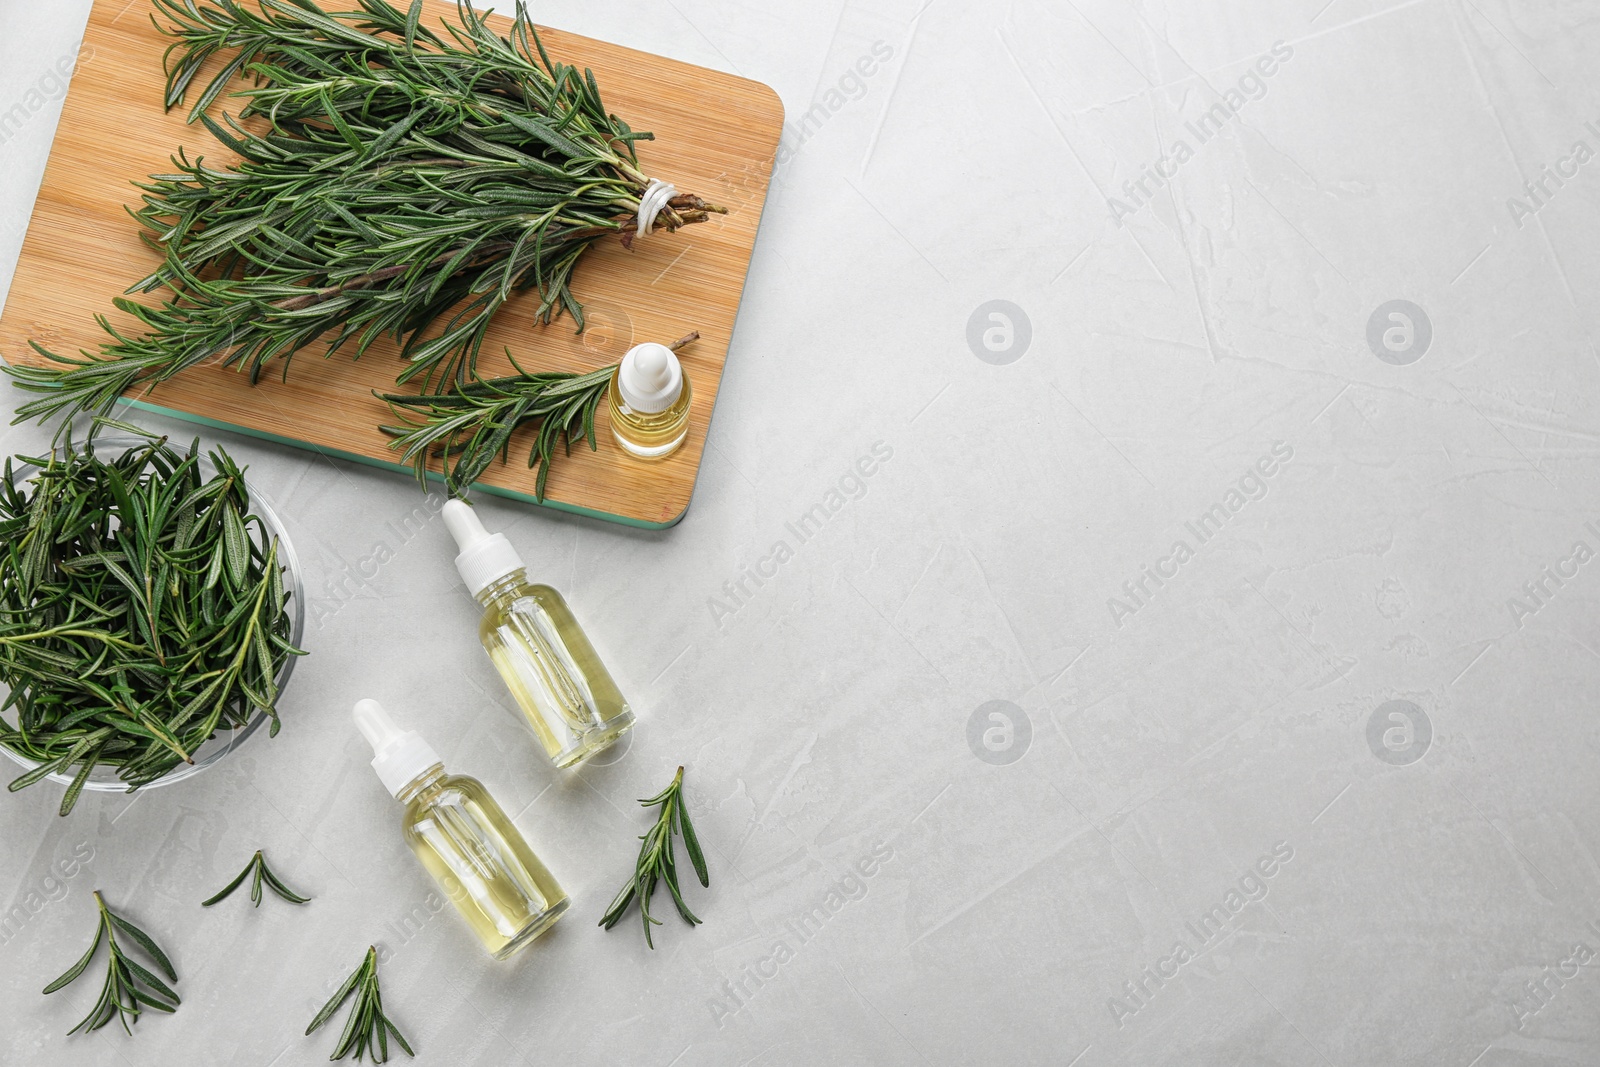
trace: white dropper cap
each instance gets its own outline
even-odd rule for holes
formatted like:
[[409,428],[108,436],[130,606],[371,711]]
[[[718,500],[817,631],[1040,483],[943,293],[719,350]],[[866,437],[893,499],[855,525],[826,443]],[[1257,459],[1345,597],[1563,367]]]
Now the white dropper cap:
[[632,347],[622,361],[617,380],[619,393],[624,403],[635,412],[652,414],[667,410],[678,400],[683,390],[683,373],[678,359],[671,349],[659,343],[649,342]]
[[386,788],[396,797],[404,787],[430,768],[442,762],[436,751],[414,731],[399,729],[382,706],[373,699],[362,699],[355,704],[353,714],[356,724],[375,753],[371,765]]
[[445,504],[442,512],[445,523],[461,551],[454,562],[473,597],[500,578],[524,567],[524,563],[505,536],[501,533],[489,534],[471,506],[459,499],[452,499]]

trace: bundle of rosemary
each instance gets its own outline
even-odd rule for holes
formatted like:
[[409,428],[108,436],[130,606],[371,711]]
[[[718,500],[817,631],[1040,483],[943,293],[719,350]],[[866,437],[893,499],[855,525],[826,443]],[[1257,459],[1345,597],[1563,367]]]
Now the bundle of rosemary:
[[[108,339],[97,352],[65,357],[33,345],[53,366],[8,368],[22,388],[41,395],[19,408],[18,419],[69,420],[78,412],[106,412],[126,390],[156,384],[213,357],[258,377],[269,366],[316,342],[360,355],[381,337],[396,339],[406,362],[397,381],[420,380],[428,392],[475,380],[475,360],[493,316],[515,293],[534,291],[543,323],[568,313],[582,330],[582,309],[569,287],[582,253],[604,238],[630,245],[642,226],[674,230],[724,210],[648,177],[640,169],[634,142],[652,138],[605,110],[593,73],[551,60],[521,4],[507,36],[462,2],[444,37],[421,24],[422,0],[402,11],[381,0],[359,0],[359,10],[327,13],[308,0],[153,0],[173,41],[166,55],[166,106],[184,103],[213,56],[227,61],[199,90],[189,114],[242,159],[226,169],[178,152],[171,173],[151,176],[135,216],[164,262],[128,293],[167,292],[154,306],[119,297],[115,305],[138,320],[140,332],[123,331],[101,316]],[[241,74],[255,81],[231,96],[244,101],[236,116],[209,111]]]
[[8,690],[0,707],[0,744],[38,765],[9,784],[13,792],[53,774],[74,774],[59,811],[67,815],[96,766],[114,767],[131,792],[171,771],[220,730],[244,726],[259,710],[271,717],[270,733],[278,732],[277,681],[286,658],[295,654],[278,542],[252,508],[241,469],[220,449],[208,453],[214,475],[202,474],[198,439],[185,455],[158,437],[146,438],[110,460],[97,455],[92,442],[78,450],[69,441],[49,457],[22,460],[39,468],[31,477],[20,477],[8,458],[0,485],[0,684]]

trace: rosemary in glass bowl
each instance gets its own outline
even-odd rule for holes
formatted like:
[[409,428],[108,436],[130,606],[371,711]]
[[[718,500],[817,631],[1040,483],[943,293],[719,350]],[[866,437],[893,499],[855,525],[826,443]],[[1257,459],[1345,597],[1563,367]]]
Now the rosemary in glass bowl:
[[47,778],[68,786],[59,811],[67,815],[84,789],[129,791],[180,781],[213,765],[268,723],[270,735],[279,729],[277,702],[298,654],[304,623],[304,599],[294,552],[280,520],[221,447],[202,454],[198,439],[186,452],[128,425],[101,421],[132,436],[102,436],[78,447],[68,439],[49,456],[8,458],[0,486],[0,750],[26,769],[9,787],[13,792]]

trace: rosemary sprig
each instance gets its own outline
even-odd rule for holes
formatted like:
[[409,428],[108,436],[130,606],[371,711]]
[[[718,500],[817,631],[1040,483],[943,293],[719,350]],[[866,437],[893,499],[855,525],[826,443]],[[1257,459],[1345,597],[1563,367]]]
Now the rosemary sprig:
[[637,898],[648,945],[653,949],[651,926],[662,924],[649,913],[649,904],[658,883],[666,883],[680,916],[691,925],[702,923],[684,903],[678,883],[672,835],[680,832],[694,870],[703,887],[710,887],[705,861],[682,798],[684,768],[680,766],[671,784],[654,797],[638,801],[645,807],[660,806],[661,810],[656,823],[641,839],[642,843],[634,875],[613,900],[599,924],[608,930],[619,922],[632,902]]
[[[358,10],[326,12],[308,0],[153,0],[172,42],[165,59],[168,107],[184,102],[212,55],[232,56],[196,96],[189,115],[242,160],[223,170],[179,152],[169,173],[150,176],[136,218],[165,261],[128,293],[168,292],[154,306],[119,297],[115,305],[138,320],[138,332],[124,332],[101,317],[108,341],[73,358],[33,345],[52,365],[8,368],[22,389],[41,395],[19,408],[17,419],[67,420],[79,412],[104,412],[127,389],[154,385],[215,356],[258,379],[267,365],[321,340],[329,353],[348,345],[358,357],[381,336],[395,338],[407,363],[398,381],[420,378],[426,389],[468,382],[492,316],[516,293],[535,291],[542,322],[570,313],[581,331],[582,309],[569,286],[585,250],[608,236],[631,246],[640,199],[649,186],[633,144],[652,137],[605,110],[593,74],[550,59],[520,1],[510,33],[500,37],[464,2],[443,36],[421,25],[421,0],[402,12],[381,0],[358,0]],[[654,225],[670,231],[725,210],[690,194],[673,197]],[[255,82],[231,96],[242,101],[237,116],[207,112],[239,74]]]
[[251,506],[242,471],[221,448],[208,453],[216,474],[203,476],[198,439],[185,454],[134,426],[96,420],[145,439],[111,459],[97,454],[92,441],[77,449],[70,439],[50,457],[19,459],[40,469],[22,481],[8,458],[0,482],[0,685],[8,690],[0,707],[0,744],[38,764],[8,786],[14,792],[53,774],[75,774],[59,808],[67,815],[96,766],[114,767],[131,792],[193,759],[193,753],[220,730],[244,726],[259,709],[271,717],[271,734],[279,731],[277,675],[288,656],[303,654],[293,645],[278,542]]
[[[595,451],[594,419],[616,369],[614,365],[581,375],[558,372],[528,373],[517,367],[517,376],[474,380],[439,394],[415,395],[385,394],[381,396],[404,424],[379,427],[394,439],[389,447],[402,450],[402,460],[413,467],[419,482],[425,489],[430,460],[439,459],[450,495],[461,497],[497,457],[508,460],[512,434],[525,423],[537,422],[540,426],[529,451],[528,466],[539,470],[534,493],[542,502],[557,440],[564,440],[569,455],[573,438],[580,437]],[[420,413],[422,421],[413,423],[407,414]]]
[[[474,380],[443,393],[427,395],[380,394],[404,424],[379,427],[393,438],[390,447],[402,451],[402,460],[412,466],[425,490],[430,459],[440,460],[449,493],[461,497],[498,456],[508,462],[512,434],[526,424],[538,423],[538,431],[530,447],[528,465],[539,470],[534,495],[542,501],[557,441],[564,441],[568,455],[575,436],[584,438],[592,451],[596,449],[595,419],[617,365],[582,374],[558,372],[528,373],[517,364],[507,349],[507,354],[518,374],[499,378]],[[700,337],[697,330],[667,346],[676,351]],[[420,413],[421,422],[408,418],[409,413]]]
[[72,983],[86,970],[104,940],[108,950],[108,965],[104,986],[95,1007],[68,1033],[93,1032],[117,1018],[131,1036],[130,1022],[137,1023],[144,1008],[171,1014],[181,1002],[179,996],[159,977],[130,957],[116,939],[118,931],[127,936],[175,983],[178,977],[168,957],[151,937],[109,908],[100,891],[96,889],[94,896],[99,912],[95,938],[88,951],[61,976],[44,988],[46,996]]
[[409,1057],[415,1054],[399,1030],[383,1011],[377,971],[378,963],[375,946],[370,947],[363,963],[348,979],[316,1016],[306,1030],[308,1036],[329,1020],[353,993],[356,998],[340,1040],[329,1060],[340,1060],[353,1052],[356,1059],[360,1060],[365,1052],[371,1052],[375,1063],[387,1062],[388,1056],[388,1039],[390,1034]]
[[258,907],[263,898],[262,888],[264,883],[278,896],[293,904],[307,903],[311,898],[300,896],[290,889],[273,873],[267,864],[262,850],[257,850],[251,860],[235,879],[220,891],[202,903],[202,907],[209,907],[225,899],[242,884],[245,878],[253,873],[251,896],[254,906]]

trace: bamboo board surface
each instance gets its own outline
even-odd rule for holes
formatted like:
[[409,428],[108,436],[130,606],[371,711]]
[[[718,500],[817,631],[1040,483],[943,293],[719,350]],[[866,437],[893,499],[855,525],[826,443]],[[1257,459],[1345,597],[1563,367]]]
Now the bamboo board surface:
[[[585,254],[571,287],[588,314],[589,329],[578,335],[568,317],[544,327],[534,322],[537,294],[520,294],[499,313],[484,346],[479,369],[486,375],[511,373],[506,347],[526,370],[586,371],[617,362],[634,342],[674,340],[695,329],[702,337],[679,354],[693,390],[689,435],[682,449],[663,461],[633,459],[614,443],[602,404],[594,453],[581,443],[552,465],[545,501],[551,506],[647,527],[669,526],[683,516],[692,494],[782,129],[782,105],[770,88],[757,82],[541,26],[551,57],[594,70],[608,109],[657,139],[638,143],[642,171],[729,208],[729,214],[637,242],[631,252],[615,241],[602,241]],[[0,356],[13,363],[45,363],[28,345],[30,338],[63,355],[98,348],[103,336],[93,317],[104,312],[119,326],[134,322],[110,303],[160,262],[123,208],[138,203],[133,181],[170,169],[169,157],[180,145],[216,165],[233,158],[202,126],[186,124],[184,107],[163,113],[161,56],[167,42],[151,25],[145,0],[96,0],[0,326]],[[358,361],[314,346],[296,356],[286,383],[269,374],[255,387],[239,372],[211,364],[194,368],[133,399],[153,410],[383,465],[399,459],[377,426],[393,419],[373,390],[394,392],[400,363],[393,343],[377,344]],[[516,437],[510,464],[496,463],[479,483],[483,490],[533,501],[535,474],[526,467],[528,433]],[[453,4],[430,0],[427,19],[453,14]]]

